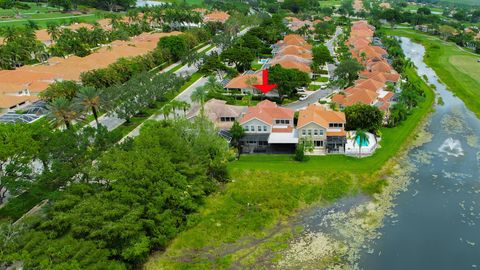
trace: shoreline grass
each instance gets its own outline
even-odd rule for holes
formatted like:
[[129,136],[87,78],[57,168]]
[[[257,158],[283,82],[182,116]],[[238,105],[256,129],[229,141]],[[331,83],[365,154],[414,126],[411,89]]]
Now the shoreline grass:
[[383,136],[382,147],[371,157],[360,159],[337,155],[311,158],[308,162],[302,163],[293,161],[292,155],[243,155],[240,160],[230,164],[229,168],[233,181],[222,187],[221,191],[207,198],[205,204],[198,213],[189,217],[188,228],[177,236],[165,252],[156,252],[145,265],[143,269],[205,269],[252,268],[267,258],[276,260],[270,256],[287,247],[288,241],[298,228],[291,224],[291,218],[297,215],[301,210],[313,205],[323,205],[345,196],[354,195],[362,191],[368,193],[376,192],[384,184],[383,175],[388,173],[397,156],[402,155],[416,136],[416,132],[429,114],[435,101],[435,93],[416,73],[415,69],[409,68],[407,74],[411,80],[418,80],[426,95],[424,100],[399,127],[388,129],[382,129]]

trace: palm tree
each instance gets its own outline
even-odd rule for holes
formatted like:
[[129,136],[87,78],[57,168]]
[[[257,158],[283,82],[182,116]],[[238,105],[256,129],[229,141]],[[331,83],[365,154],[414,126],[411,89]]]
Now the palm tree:
[[77,95],[76,101],[83,107],[86,109],[91,109],[93,115],[95,119],[98,128],[99,124],[98,117],[98,113],[99,107],[101,102],[100,95],[96,88],[90,87],[84,87],[79,90],[79,91]]
[[11,41],[15,39],[16,36],[17,38],[18,32],[17,28],[14,27],[9,25],[10,26],[6,26],[1,29],[1,33],[6,41]]
[[164,119],[166,120],[171,113],[173,108],[172,109],[172,105],[169,103],[168,103],[164,105],[161,109],[162,114],[164,115]]
[[186,116],[187,111],[191,108],[189,107],[191,107],[189,103],[185,101],[180,101],[180,109],[182,109],[184,113],[185,118]]
[[354,146],[357,142],[359,145],[359,157],[361,157],[361,148],[364,143],[369,143],[369,139],[366,131],[362,129],[357,129],[356,132],[354,139]]
[[71,122],[75,120],[79,117],[79,112],[71,101],[64,97],[60,97],[51,101],[47,106],[49,113],[48,117],[54,120],[57,127],[63,125],[68,129],[72,128],[71,127]]
[[178,117],[177,110],[180,109],[181,109],[182,103],[181,105],[181,101],[175,100],[173,100],[168,103],[171,105],[173,113],[174,113],[174,117],[176,118]]
[[205,86],[207,85],[200,87],[199,87],[194,90],[191,95],[191,97],[192,101],[197,102],[201,105],[201,114],[204,115],[204,105],[207,98],[208,92]]

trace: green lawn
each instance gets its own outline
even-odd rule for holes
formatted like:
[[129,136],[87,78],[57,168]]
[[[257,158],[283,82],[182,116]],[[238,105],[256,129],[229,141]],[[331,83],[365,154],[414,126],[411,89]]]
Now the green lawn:
[[[73,20],[77,21],[86,22],[93,22],[100,19],[99,15],[93,13],[89,14],[74,15],[67,13],[62,13],[60,9],[55,7],[49,7],[44,4],[38,6],[33,3],[26,3],[32,8],[25,10],[20,9],[16,10],[12,9],[0,9],[0,27],[9,25],[12,26],[21,26],[25,24],[29,20],[36,22],[40,27],[45,27],[48,22],[53,22],[66,23]],[[14,16],[18,13],[19,16]]]
[[389,35],[410,37],[413,41],[421,43],[425,46],[427,52],[424,58],[426,64],[433,68],[439,77],[448,87],[453,93],[463,100],[467,107],[480,117],[480,63],[476,63],[480,59],[480,55],[475,54],[465,49],[460,48],[456,45],[450,42],[446,42],[436,37],[425,34],[409,29],[390,29],[386,30]]
[[[390,166],[383,166],[415,137],[413,133],[420,122],[431,110],[434,100],[434,92],[422,81],[421,87],[426,91],[426,98],[401,126],[391,129],[383,129],[382,147],[371,157],[360,159],[337,155],[314,157],[303,163],[293,161],[291,155],[243,155],[239,161],[232,162],[229,167],[232,182],[227,184],[216,194],[207,198],[205,204],[198,213],[189,217],[189,228],[181,233],[170,245],[165,252],[159,252],[153,255],[144,267],[147,269],[256,269],[258,263],[265,259],[268,255],[279,251],[286,247],[289,239],[298,228],[288,222],[289,217],[296,214],[298,210],[312,204],[324,204],[344,196],[355,194],[362,190],[368,193],[376,191],[383,183],[382,174],[388,172]],[[414,80],[421,80],[411,68],[407,75]]]
[[337,0],[339,1],[335,0],[322,0],[320,1],[319,2],[319,3],[321,7],[332,7],[341,5],[341,2],[343,1]]

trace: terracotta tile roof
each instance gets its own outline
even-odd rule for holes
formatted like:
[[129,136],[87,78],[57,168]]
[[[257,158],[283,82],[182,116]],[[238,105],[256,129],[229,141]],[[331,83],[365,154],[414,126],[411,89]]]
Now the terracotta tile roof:
[[379,99],[383,100],[381,101],[387,102],[391,100],[394,96],[394,93],[392,92],[388,92],[386,95]]
[[327,131],[326,134],[328,136],[346,136],[346,132],[345,130],[341,130],[339,131]]
[[16,83],[0,83],[0,94],[17,94],[17,93],[26,89],[26,84]]
[[383,83],[372,79],[368,79],[366,80],[360,80],[356,81],[359,82],[355,84],[356,87],[365,89],[373,91],[377,91],[384,87],[386,85]]
[[291,45],[287,45],[283,47],[278,51],[277,55],[295,55],[300,57],[309,59],[313,58],[311,51],[303,46]]
[[0,83],[9,83],[22,84],[26,84],[30,83],[34,81],[53,81],[59,77],[53,73],[32,71],[28,70],[28,66],[25,66],[15,70],[4,70],[0,72]]
[[365,38],[357,38],[353,37],[350,39],[349,40],[347,45],[350,45],[354,47],[354,49],[360,49],[370,45],[371,41]]
[[37,39],[42,42],[45,43],[51,42],[52,40],[50,36],[50,35],[46,29],[39,29],[41,30],[37,30],[35,33]]
[[274,63],[277,64],[278,64],[284,68],[289,69],[296,69],[303,72],[307,73],[311,73],[312,71],[309,65],[290,60],[279,60]]
[[[247,111],[248,107],[246,106],[241,106],[227,105],[225,100],[211,99],[204,104],[205,115],[218,127],[225,129],[230,129],[234,122],[228,121],[221,121],[221,117],[232,117],[238,119],[241,115]],[[197,104],[189,111],[187,115],[187,119],[193,118],[199,115],[201,106]]]
[[364,20],[360,20],[362,21],[357,21],[352,23],[352,25],[351,29],[354,30],[370,30],[374,31],[375,29],[376,28],[368,24],[368,22]]
[[288,45],[307,46],[307,48],[311,48],[311,45],[310,45],[306,42],[304,38],[297,34],[289,34],[284,37],[282,44]]
[[369,66],[370,71],[374,72],[378,71],[379,72],[389,73],[393,70],[391,66],[385,61],[378,61],[380,62],[375,62],[370,65],[370,68]]
[[255,118],[268,124],[273,125],[275,119],[293,119],[294,111],[290,109],[277,106],[278,105],[268,100],[264,100],[253,107],[249,107],[245,115],[241,118],[240,123],[243,124]]
[[38,100],[38,98],[29,96],[14,96],[4,95],[0,94],[0,109],[10,109],[10,108],[18,105],[24,102],[33,101]]
[[200,13],[202,13],[202,14],[207,12],[207,9],[203,8],[194,8],[196,9],[192,9],[192,11]]
[[92,30],[94,28],[92,24],[84,23],[75,23],[71,24],[71,25],[64,27],[69,29],[75,31],[81,28],[87,28],[88,30]]
[[345,123],[346,121],[344,112],[339,112],[330,110],[326,110],[323,106],[312,104],[305,109],[300,111],[297,126],[297,128],[301,128],[309,123],[313,122],[325,128],[329,128],[329,123]]
[[[48,64],[31,66],[25,66],[17,70],[54,74],[54,77],[69,80],[80,80],[80,73],[95,69],[104,68],[115,62],[120,58],[125,57],[132,57],[142,55],[147,53],[155,48],[159,39],[164,36],[175,35],[181,34],[181,32],[172,32],[170,33],[145,33],[136,37],[134,37],[128,41],[114,41],[109,45],[101,48],[89,55],[84,57],[71,56],[65,59],[56,57],[48,61]],[[29,80],[28,82],[33,82]]]
[[376,52],[381,55],[386,55],[389,53],[386,50],[379,46],[371,46],[371,48],[373,48],[375,52]]
[[272,132],[283,133],[291,133],[293,130],[293,126],[286,126],[288,127],[284,127],[280,128],[281,127],[272,128]]
[[35,81],[28,85],[28,89],[31,94],[37,94],[47,89],[48,87],[48,86],[52,83],[48,82]]
[[215,11],[205,15],[203,19],[204,22],[218,22],[225,23],[228,19],[230,16],[228,13],[220,11]]
[[372,30],[357,30],[353,31],[353,29],[350,34],[352,37],[363,38],[369,38],[373,37],[374,33]]
[[279,62],[284,61],[292,61],[307,65],[311,65],[312,61],[313,63],[312,59],[308,59],[295,55],[290,55],[286,54],[288,55],[278,55],[272,59],[269,63],[272,65],[274,65]]
[[225,85],[225,88],[232,89],[242,89],[251,88],[252,86],[253,85],[249,85],[249,81],[254,84],[261,84],[262,82],[262,77],[261,73],[256,73],[254,74],[246,74],[240,75],[234,78],[229,82]]
[[337,94],[332,97],[332,101],[346,107],[347,106],[351,106],[358,103],[369,105],[372,105],[376,99],[377,99],[378,95],[376,92],[365,89],[359,88],[355,88],[358,89],[353,92],[344,94]]

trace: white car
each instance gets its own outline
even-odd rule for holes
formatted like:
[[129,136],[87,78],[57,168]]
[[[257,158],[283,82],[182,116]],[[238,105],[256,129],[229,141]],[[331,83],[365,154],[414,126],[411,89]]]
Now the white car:
[[320,88],[323,90],[327,88],[327,87],[326,83],[324,86],[323,84]]
[[302,101],[306,100],[308,97],[307,95],[303,95],[301,96],[300,96],[299,100]]

